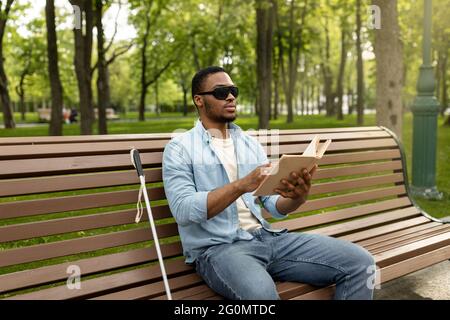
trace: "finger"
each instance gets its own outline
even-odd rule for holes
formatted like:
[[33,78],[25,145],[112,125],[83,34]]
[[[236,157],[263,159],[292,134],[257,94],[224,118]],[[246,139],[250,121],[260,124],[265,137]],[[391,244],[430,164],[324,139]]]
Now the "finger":
[[310,173],[305,170],[304,174],[303,175],[303,179],[307,185],[310,185],[311,183],[312,177]]
[[293,191],[295,188],[295,186],[288,181],[284,179],[281,180],[283,181],[281,181],[284,186],[285,186],[288,191]]
[[275,192],[281,195],[282,197],[287,198],[288,198],[288,196],[285,192],[280,190],[281,189],[275,189]]
[[300,179],[299,177],[298,182],[297,188],[301,190],[302,190],[303,193],[307,193],[308,189],[308,186],[305,181],[301,178]]
[[292,171],[288,176],[288,177],[287,181],[294,185],[296,184],[296,181],[298,177],[298,174],[294,171]]

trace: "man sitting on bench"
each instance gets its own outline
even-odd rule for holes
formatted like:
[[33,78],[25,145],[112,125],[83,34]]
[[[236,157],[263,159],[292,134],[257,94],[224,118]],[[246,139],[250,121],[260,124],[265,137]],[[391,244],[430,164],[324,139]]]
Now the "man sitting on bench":
[[282,219],[306,202],[315,168],[308,172],[292,172],[283,190],[276,190],[278,194],[256,198],[251,194],[258,186],[264,177],[262,170],[269,165],[267,156],[260,143],[233,123],[236,118],[236,101],[239,92],[228,74],[221,67],[208,67],[198,72],[192,79],[192,96],[200,117],[192,129],[173,138],[166,146],[163,156],[163,182],[169,205],[178,226],[186,262],[195,266],[197,272],[211,289],[228,299],[279,299],[274,280],[300,282],[318,286],[336,285],[335,299],[373,299],[373,286],[369,278],[373,278],[375,262],[370,253],[360,246],[346,241],[322,235],[291,232],[272,229],[270,224],[262,217],[260,204],[275,218]]

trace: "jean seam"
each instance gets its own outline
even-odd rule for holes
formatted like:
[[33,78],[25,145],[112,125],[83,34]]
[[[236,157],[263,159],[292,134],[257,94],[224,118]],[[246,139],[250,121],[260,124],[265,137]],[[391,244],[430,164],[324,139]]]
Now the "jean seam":
[[326,262],[319,260],[309,259],[301,258],[293,259],[285,258],[281,258],[280,261],[282,261],[307,262],[322,265],[335,269],[343,273],[347,276],[350,274],[342,267],[338,265],[336,266],[334,266]]
[[216,274],[218,278],[221,282],[227,289],[231,291],[234,296],[237,297],[238,300],[242,300],[242,297],[237,294],[224,280],[223,278],[214,266],[213,262],[207,261],[210,265],[215,274]]

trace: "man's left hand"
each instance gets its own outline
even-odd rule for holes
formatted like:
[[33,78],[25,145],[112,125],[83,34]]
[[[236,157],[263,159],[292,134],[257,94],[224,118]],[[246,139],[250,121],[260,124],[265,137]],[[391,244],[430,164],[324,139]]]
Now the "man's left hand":
[[281,182],[286,188],[282,189],[276,188],[274,191],[281,195],[282,197],[291,199],[299,201],[303,203],[306,202],[311,186],[312,177],[315,172],[317,168],[316,164],[309,173],[305,168],[299,171],[292,171],[287,179],[282,179]]

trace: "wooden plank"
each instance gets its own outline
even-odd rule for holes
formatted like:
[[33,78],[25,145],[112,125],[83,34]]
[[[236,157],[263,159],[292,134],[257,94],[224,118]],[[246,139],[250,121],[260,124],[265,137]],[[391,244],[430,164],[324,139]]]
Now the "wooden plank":
[[[0,227],[0,242],[16,241],[20,240],[66,233],[71,232],[92,230],[93,229],[121,225],[131,224],[135,223],[136,209],[131,209],[97,214],[72,217],[42,221],[28,223],[9,225]],[[152,213],[155,220],[158,219],[173,217],[168,206],[152,206]],[[148,221],[148,214],[142,216],[141,222]]]
[[[397,142],[393,139],[373,139],[371,140],[368,139],[364,140],[360,140],[356,143],[352,141],[336,142],[332,142],[328,148],[327,147],[327,152],[341,151],[364,150],[370,149],[393,148],[397,147]],[[280,145],[278,149],[280,154],[285,154],[283,153],[292,154],[300,154],[307,148],[308,144],[291,144],[287,145]]]
[[414,256],[419,255],[441,248],[445,247],[450,245],[450,232],[440,234],[432,237],[411,243],[391,250],[385,251],[378,253],[375,257],[376,263],[381,267],[399,262],[410,258]]
[[[112,293],[100,296],[93,298],[93,300],[118,300],[141,299],[149,299],[158,295],[164,289],[162,280],[159,282],[150,284],[139,287]],[[199,275],[193,273],[183,276],[171,279],[168,280],[170,288],[173,288],[173,290],[177,290],[188,287],[203,282],[203,281]]]
[[[82,272],[83,277],[100,272],[103,272],[125,267],[151,262],[157,259],[156,251],[154,247],[149,248],[133,249],[128,251],[110,254],[53,265],[6,274],[0,275],[0,293],[36,286],[67,279],[67,268],[72,265],[77,265]],[[176,260],[166,264],[171,266],[166,271],[171,274],[192,270],[192,267],[185,264],[183,260]],[[180,251],[180,243],[165,245],[165,251],[176,252]]]
[[[137,202],[139,190],[116,191],[82,195],[51,198],[46,199],[28,200],[17,202],[10,202],[0,203],[0,219],[12,218],[52,213],[62,212],[95,208],[135,203]],[[147,188],[149,200],[158,200],[165,199],[164,187]]]
[[293,230],[298,230],[322,224],[336,222],[342,220],[358,217],[374,213],[377,213],[389,210],[411,206],[411,203],[408,197],[403,197],[395,199],[387,200],[374,203],[347,208],[309,216],[273,222],[272,227],[279,229],[290,228]]
[[[23,179],[4,179],[0,181],[0,197],[25,195],[50,192],[54,192],[95,188],[119,186],[126,185],[138,184],[139,180],[136,174],[136,170],[128,170],[130,171],[110,172],[103,172],[91,174],[71,175]],[[159,182],[162,181],[162,168],[144,170],[145,177],[147,183]]]
[[349,194],[333,196],[312,200],[308,201],[302,205],[297,209],[292,212],[297,213],[311,211],[325,208],[330,207],[361,202],[371,200],[379,199],[390,196],[398,196],[405,195],[406,191],[404,185],[399,186],[391,187],[360,192],[356,192]]
[[400,160],[396,160],[392,161],[374,163],[355,165],[347,165],[339,167],[329,168],[319,168],[314,175],[314,180],[332,178],[344,176],[357,175],[381,172],[387,171],[402,170],[402,164]]
[[[27,177],[46,176],[51,175],[83,173],[103,171],[122,170],[129,170],[134,169],[131,163],[129,154],[115,154],[117,155],[85,156],[57,158],[39,159],[11,160],[6,160],[0,161],[0,178],[16,178]],[[162,152],[154,152],[150,153],[141,153],[141,159],[142,163],[145,168],[161,166],[162,156]]]
[[[138,285],[150,281],[155,281],[157,285],[161,279],[161,274],[159,264],[138,269],[117,273],[104,277],[87,280],[83,281],[80,290],[69,290],[66,285],[45,289],[40,291],[17,295],[7,298],[6,300],[48,299],[55,300],[81,298],[86,299],[102,293],[114,290],[120,290],[134,285]],[[182,275],[186,267],[179,262],[167,265],[167,271],[175,275],[181,275],[177,278],[179,282],[183,281],[192,281],[194,278],[192,273],[187,276]]]
[[328,226],[306,231],[304,231],[305,233],[316,234],[322,234],[332,236],[336,236],[343,235],[359,230],[377,226],[404,219],[414,217],[420,215],[420,211],[414,207],[408,207],[408,208],[391,211],[386,213],[378,214],[362,219],[352,220],[348,222],[344,222],[339,224]]
[[[152,240],[152,234],[149,227],[133,230],[116,232],[105,234],[72,239],[49,243],[29,246],[15,249],[0,251],[0,267],[48,259],[82,253],[136,243]],[[177,225],[174,223],[170,224],[157,226],[157,234],[161,238],[178,234]],[[162,254],[170,257],[181,254],[181,247],[179,251],[172,251]]]
[[[368,230],[371,235],[376,235],[361,241],[356,241],[360,244],[368,248],[373,248],[384,243],[395,241],[403,236],[412,235],[423,232],[428,232],[433,229],[437,227],[442,227],[443,224],[431,221],[427,217],[419,216],[419,217],[411,219],[388,225],[389,227],[375,234],[372,230],[377,230],[378,228]],[[421,218],[427,219],[426,223],[421,222]],[[393,228],[394,225],[397,228]]]
[[426,230],[413,235],[407,235],[400,237],[394,241],[383,245],[378,245],[371,248],[371,252],[375,254],[385,251],[397,248],[412,243],[425,239],[445,233],[450,232],[450,228],[447,226],[439,226],[441,227],[436,227],[430,230]]
[[[414,232],[434,227],[441,224],[436,222],[432,222],[427,218],[423,216],[419,216],[419,217],[398,222],[379,227],[366,230],[360,232],[352,233],[343,237],[346,241],[356,242],[363,246],[374,244],[396,236]],[[426,223],[423,223],[423,218],[425,218]]]
[[403,173],[395,173],[393,174],[385,175],[368,177],[353,179],[324,183],[316,184],[312,184],[310,191],[310,195],[315,195],[324,193],[341,192],[356,189],[374,186],[378,185],[387,184],[398,183],[403,182]]
[[387,282],[397,278],[425,268],[433,265],[440,262],[450,259],[450,246],[446,246],[432,251],[427,252],[409,259],[404,260],[399,262],[385,267],[381,270],[380,277],[381,283]]

